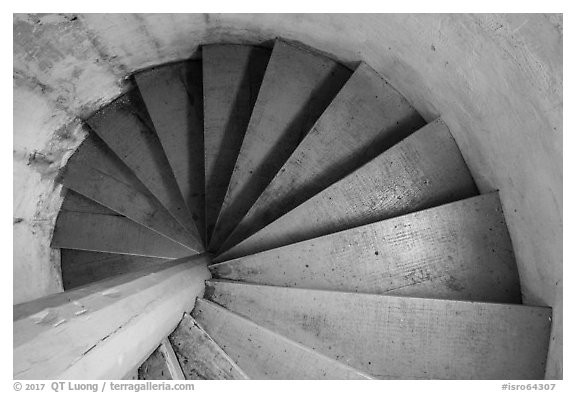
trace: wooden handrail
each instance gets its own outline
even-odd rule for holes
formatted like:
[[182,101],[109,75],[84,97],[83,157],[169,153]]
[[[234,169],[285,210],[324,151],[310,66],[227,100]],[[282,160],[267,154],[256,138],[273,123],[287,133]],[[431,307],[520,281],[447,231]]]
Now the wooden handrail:
[[162,266],[120,276],[79,288],[14,306],[13,313],[13,379],[121,379],[130,373],[154,351],[165,337],[173,331],[181,319],[184,312],[191,312],[197,297],[203,296],[205,280],[211,278],[207,268],[210,258],[207,254],[197,256],[188,257],[168,262]]

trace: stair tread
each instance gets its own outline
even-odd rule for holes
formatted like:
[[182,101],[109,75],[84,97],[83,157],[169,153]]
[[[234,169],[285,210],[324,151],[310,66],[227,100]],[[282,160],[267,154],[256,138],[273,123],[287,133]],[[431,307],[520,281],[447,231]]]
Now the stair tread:
[[144,362],[138,369],[138,380],[184,380],[185,378],[182,370],[170,342],[166,339],[164,339],[159,346]]
[[351,229],[210,266],[213,277],[269,285],[380,294],[386,294],[458,300],[469,300],[514,303],[521,303],[520,283],[512,246],[497,193],[491,193],[375,223]]
[[237,365],[194,320],[190,315],[185,314],[177,328],[170,334],[169,338],[187,380],[238,380],[249,379],[247,375]]
[[215,304],[202,299],[197,299],[193,314],[194,319],[251,379],[366,379],[370,377],[352,368],[318,353],[313,350],[277,334],[254,323]]
[[227,190],[216,225],[210,247],[216,251],[274,176],[350,76],[351,71],[329,58],[280,40],[276,40],[262,83]]
[[469,171],[448,128],[440,119],[427,125],[372,160],[287,213],[216,258],[217,262],[239,257],[340,231],[465,198],[477,195],[477,190]]
[[394,379],[400,378],[453,379],[540,379],[544,375],[551,321],[551,308],[543,307],[389,296],[277,287],[208,280],[206,294],[209,300],[260,325],[379,378]]
[[129,273],[166,263],[170,259],[129,255],[66,249],[61,249],[61,262],[62,278],[64,290],[68,290],[98,281],[113,277],[120,274]]
[[138,369],[138,380],[173,380],[173,378],[168,363],[165,351],[162,350],[162,343],[144,362]]
[[158,200],[174,218],[192,234],[199,238],[199,231],[193,221],[181,193],[167,158],[142,101],[138,91],[134,89],[120,97],[89,118],[87,122],[92,129],[133,173],[141,182]]
[[120,214],[193,250],[199,252],[203,250],[201,243],[180,224],[173,217],[157,200],[112,151],[94,134],[90,134],[70,158],[59,176],[59,181],[66,187]]
[[379,74],[362,62],[356,70],[276,175],[222,246],[223,251],[234,245],[297,206],[367,162],[423,126],[425,122],[415,109],[391,86]]
[[68,189],[53,230],[51,248],[60,248],[62,282],[65,291],[123,274],[157,269],[173,260],[209,250],[211,278],[207,278],[204,296],[169,336],[155,337],[145,355],[163,338],[161,345],[131,375],[143,379],[535,379],[544,378],[552,319],[552,308],[522,305],[519,275],[498,192],[480,195],[451,132],[440,118],[428,125],[408,101],[363,61],[353,72],[329,57],[304,46],[277,38],[272,50],[249,45],[213,44],[202,46],[202,58],[158,66],[133,74],[137,86],[85,120],[93,131],[70,158],[57,179]]
[[179,188],[181,194],[203,239],[205,239],[204,184],[204,146],[202,72],[202,61],[188,61],[157,67],[135,74],[135,79],[153,124]]
[[53,248],[64,248],[80,250],[134,255],[173,259],[184,257],[198,253],[149,229],[125,217],[118,215],[99,214],[61,210],[56,221],[51,246]]
[[123,217],[121,214],[114,211],[70,189],[66,189],[64,198],[61,207],[60,211],[94,214],[109,215]]
[[212,234],[240,149],[270,56],[270,50],[246,45],[204,45],[202,49],[204,104],[205,150],[206,224],[208,236]]

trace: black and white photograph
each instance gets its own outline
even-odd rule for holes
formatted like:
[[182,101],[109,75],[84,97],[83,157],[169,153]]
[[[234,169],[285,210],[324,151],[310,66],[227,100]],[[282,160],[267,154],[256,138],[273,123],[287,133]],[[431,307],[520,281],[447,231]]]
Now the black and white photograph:
[[[4,391],[223,391],[318,390],[415,391],[565,391],[563,331],[563,13],[488,12],[402,12],[333,12],[326,2],[315,12],[254,12],[238,3],[218,12],[170,11],[142,12],[136,2],[124,4],[121,10],[77,12],[6,12],[12,19],[12,102],[6,101],[6,127],[11,127],[12,179],[12,276],[6,271],[6,304],[12,299],[12,351]],[[253,382],[213,384],[212,380],[285,380],[260,387]],[[52,10],[83,10],[72,3]],[[42,4],[20,8],[43,10]],[[562,12],[562,6],[540,6]]]

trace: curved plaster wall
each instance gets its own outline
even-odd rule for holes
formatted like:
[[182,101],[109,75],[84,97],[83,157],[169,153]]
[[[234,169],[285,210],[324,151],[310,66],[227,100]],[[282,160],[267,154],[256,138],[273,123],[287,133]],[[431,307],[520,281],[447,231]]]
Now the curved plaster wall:
[[53,183],[57,172],[84,137],[85,131],[79,121],[123,92],[130,83],[126,78],[131,72],[157,64],[196,56],[200,44],[222,42],[245,43],[268,45],[276,36],[299,41],[323,51],[345,63],[353,65],[360,60],[367,62],[408,98],[428,121],[441,116],[449,126],[482,192],[499,189],[520,272],[525,303],[554,306],[554,321],[547,372],[548,378],[562,378],[562,48],[563,24],[561,15],[496,15],[260,14],[159,14],[111,14],[14,15],[14,304],[62,290],[58,252],[49,248],[51,233],[61,201],[60,188]]

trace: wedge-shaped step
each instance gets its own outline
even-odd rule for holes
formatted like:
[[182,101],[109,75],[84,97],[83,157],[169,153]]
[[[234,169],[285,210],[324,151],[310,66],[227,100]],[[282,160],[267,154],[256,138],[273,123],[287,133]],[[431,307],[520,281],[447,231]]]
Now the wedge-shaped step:
[[362,63],[277,174],[222,246],[222,250],[227,249],[281,216],[378,155],[418,129],[425,125],[424,121],[405,99],[370,67]]
[[405,378],[446,379],[539,379],[544,377],[551,322],[551,308],[541,307],[415,298],[287,288],[227,282],[209,282],[206,292],[208,299],[263,326],[335,359],[380,378],[387,379]]
[[62,277],[64,290],[69,290],[81,286],[113,277],[119,275],[138,271],[163,264],[170,261],[169,259],[116,254],[65,249],[61,249],[61,263]]
[[58,216],[53,234],[51,247],[124,254],[156,257],[173,259],[188,256],[195,253],[182,245],[171,240],[79,194],[69,190],[65,198]]
[[62,191],[64,198],[61,207],[61,211],[81,213],[93,214],[122,216],[122,215],[72,190],[64,188]]
[[[136,74],[135,79],[159,139],[185,202],[202,237],[205,238],[204,211],[204,150],[202,68],[201,61],[187,61],[160,67],[156,67]],[[166,169],[156,164],[157,176],[164,176]],[[166,195],[174,198],[175,209],[179,208],[177,195]],[[158,148],[153,151],[158,156],[157,163],[163,162]],[[148,138],[142,138],[142,143],[154,140],[153,135]],[[164,187],[170,187],[169,178],[162,178],[168,183]]]
[[276,41],[251,117],[216,225],[210,248],[216,251],[268,184],[350,76],[350,71],[334,61],[307,49],[296,46],[283,41]]
[[166,338],[161,344],[140,367],[138,371],[138,380],[184,380],[185,378],[177,358],[169,341]]
[[334,184],[218,257],[215,261],[222,261],[293,243],[412,212],[476,195],[477,189],[457,146],[447,127],[440,119],[427,125],[346,177]]
[[144,185],[170,213],[174,218],[186,228],[189,232],[198,237],[199,233],[182,196],[170,165],[140,96],[138,90],[131,90],[89,118],[87,122],[96,133],[106,144],[126,165]]
[[492,193],[403,216],[367,225],[210,266],[213,277],[271,285],[380,294],[390,294],[458,300],[471,300],[510,303],[521,303],[520,284],[512,246],[497,193]]
[[249,379],[248,377],[236,364],[188,314],[185,314],[179,325],[169,337],[171,343],[186,378],[190,380],[226,380]]
[[211,337],[251,379],[366,379],[371,377],[352,368],[323,355],[307,347],[297,343],[256,324],[215,304],[202,299],[197,299],[193,314],[194,318]]
[[267,49],[243,45],[208,45],[202,47],[204,103],[205,151],[206,222],[208,237],[212,234],[230,179],[262,81],[271,52]]
[[202,243],[173,218],[173,217],[134,175],[130,170],[96,135],[91,134],[70,158],[60,175],[58,181],[68,188],[111,209],[120,214],[197,252],[203,251]]

